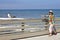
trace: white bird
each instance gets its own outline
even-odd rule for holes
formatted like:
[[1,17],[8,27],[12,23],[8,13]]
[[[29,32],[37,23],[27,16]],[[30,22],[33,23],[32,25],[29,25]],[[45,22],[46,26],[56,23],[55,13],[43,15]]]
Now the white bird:
[[11,16],[8,12],[8,18],[11,18]]

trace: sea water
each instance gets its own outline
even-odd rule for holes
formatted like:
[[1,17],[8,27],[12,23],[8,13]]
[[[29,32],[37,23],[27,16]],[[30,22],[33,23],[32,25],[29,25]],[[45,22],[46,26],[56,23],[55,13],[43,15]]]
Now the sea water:
[[[50,9],[9,9],[11,10],[7,9],[0,9],[0,17],[5,17],[3,18],[7,17],[8,12],[9,13],[13,16],[16,16],[18,18],[40,18],[42,14],[43,15],[48,15],[48,13]],[[51,9],[56,17],[60,17],[60,9]]]

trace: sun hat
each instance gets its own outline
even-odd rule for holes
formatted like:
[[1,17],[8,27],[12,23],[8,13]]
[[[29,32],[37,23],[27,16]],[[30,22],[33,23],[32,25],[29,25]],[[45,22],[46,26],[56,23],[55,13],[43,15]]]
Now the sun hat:
[[49,12],[53,12],[51,9]]

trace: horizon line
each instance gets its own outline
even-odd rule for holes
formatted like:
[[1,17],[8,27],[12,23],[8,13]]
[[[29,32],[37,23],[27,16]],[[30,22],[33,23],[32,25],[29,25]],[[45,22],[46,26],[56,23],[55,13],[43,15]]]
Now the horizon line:
[[[14,9],[0,9],[1,10],[16,10]],[[26,9],[21,9],[24,10]],[[19,10],[20,10],[20,9],[19,8]]]

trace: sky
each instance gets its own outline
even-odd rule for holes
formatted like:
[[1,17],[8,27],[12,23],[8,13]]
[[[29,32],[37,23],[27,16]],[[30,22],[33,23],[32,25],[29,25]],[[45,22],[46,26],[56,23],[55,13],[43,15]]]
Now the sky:
[[0,0],[0,9],[60,9],[60,0]]

